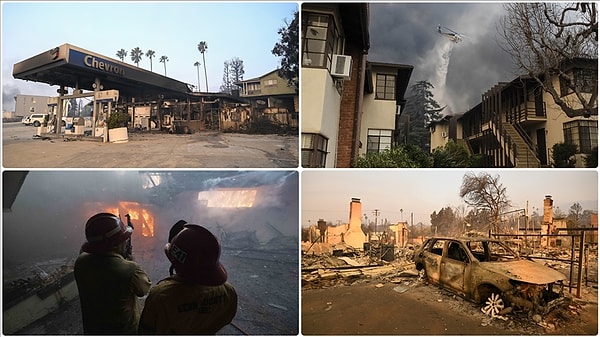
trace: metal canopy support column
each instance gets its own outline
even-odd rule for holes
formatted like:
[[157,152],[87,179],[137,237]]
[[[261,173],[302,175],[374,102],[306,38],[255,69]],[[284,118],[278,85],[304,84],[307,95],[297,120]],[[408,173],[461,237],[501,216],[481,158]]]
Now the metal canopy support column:
[[100,80],[97,76],[93,85],[94,93],[93,101],[93,105],[92,128],[92,137],[96,137],[96,128],[99,110],[98,112],[98,106],[96,100],[96,93],[100,91]]
[[61,132],[62,125],[63,105],[64,100],[63,96],[64,96],[66,90],[64,84],[63,86],[62,84],[58,90],[59,97],[58,95],[58,102],[55,121],[54,122],[54,133],[58,136]]

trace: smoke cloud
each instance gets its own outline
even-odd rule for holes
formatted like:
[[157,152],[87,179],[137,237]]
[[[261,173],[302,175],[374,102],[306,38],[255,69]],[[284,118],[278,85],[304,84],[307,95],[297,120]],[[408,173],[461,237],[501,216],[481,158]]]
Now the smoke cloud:
[[[517,73],[509,57],[498,45],[496,26],[505,13],[501,3],[371,3],[370,8],[370,27],[371,47],[367,58],[371,61],[414,65],[410,86],[418,81],[427,80],[435,86],[434,97],[441,106],[449,105],[445,112],[462,113],[479,103],[483,93],[498,83],[515,79]],[[447,27],[461,34],[463,38],[461,42],[455,43],[437,32],[438,25]]]

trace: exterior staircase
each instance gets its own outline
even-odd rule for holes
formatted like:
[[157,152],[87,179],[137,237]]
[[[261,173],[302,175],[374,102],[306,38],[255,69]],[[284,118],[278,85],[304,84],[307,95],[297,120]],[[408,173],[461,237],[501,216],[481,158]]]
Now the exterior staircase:
[[535,151],[531,148],[512,124],[508,123],[503,123],[502,126],[506,133],[512,142],[513,151],[514,165],[517,168],[537,168],[541,167],[541,163]]
[[533,145],[529,146],[527,142],[511,123],[505,122],[502,123],[502,129],[500,130],[494,121],[489,121],[487,125],[493,133],[501,146],[504,153],[509,159],[515,168],[537,168],[541,167],[541,163],[537,156],[536,152],[532,149]]

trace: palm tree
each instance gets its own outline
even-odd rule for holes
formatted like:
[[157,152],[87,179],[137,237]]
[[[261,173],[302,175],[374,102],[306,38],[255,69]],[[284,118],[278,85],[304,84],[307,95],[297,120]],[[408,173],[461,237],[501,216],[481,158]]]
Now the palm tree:
[[199,70],[199,66],[202,64],[198,61],[197,60],[194,64],[194,67],[195,65],[197,69],[198,81],[198,90],[200,93],[200,87]]
[[152,72],[152,58],[154,57],[155,53],[155,51],[149,49],[146,53],[145,56],[149,58],[150,60],[150,69]]
[[138,47],[137,47],[131,50],[131,59],[139,68],[139,63],[142,58],[142,57],[144,54],[142,50]]
[[159,60],[159,62],[164,63],[165,75],[166,77],[166,62],[170,61],[169,60],[167,56],[161,56]]
[[205,76],[206,86],[206,92],[208,92],[208,81],[206,69],[205,55],[204,55],[206,51],[208,48],[207,44],[205,41],[201,41],[197,46],[199,51],[202,55],[203,59]]
[[122,62],[124,62],[124,59],[127,55],[127,51],[123,50],[125,49],[121,49],[117,51],[116,56],[120,59],[121,59]]

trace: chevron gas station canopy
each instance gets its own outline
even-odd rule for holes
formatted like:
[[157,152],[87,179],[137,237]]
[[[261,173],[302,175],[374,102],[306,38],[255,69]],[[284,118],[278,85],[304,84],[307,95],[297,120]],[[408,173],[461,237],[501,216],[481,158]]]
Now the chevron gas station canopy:
[[160,95],[164,98],[185,98],[192,97],[192,91],[188,84],[176,80],[90,51],[68,44],[64,44],[15,64],[13,68],[13,78],[84,90],[95,90],[100,82],[100,90],[117,89],[122,97],[134,98],[138,101],[155,99]]

